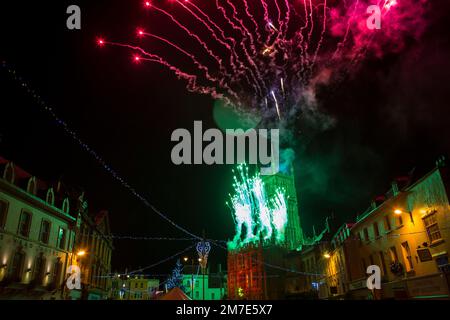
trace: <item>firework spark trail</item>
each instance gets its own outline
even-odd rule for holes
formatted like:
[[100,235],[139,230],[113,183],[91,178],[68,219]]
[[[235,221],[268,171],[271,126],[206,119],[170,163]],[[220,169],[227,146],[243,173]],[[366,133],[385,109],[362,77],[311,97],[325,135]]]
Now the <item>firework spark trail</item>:
[[275,6],[277,10],[277,19],[279,30],[282,31],[283,27],[283,21],[281,19],[281,12],[280,7],[277,0],[274,0]]
[[177,25],[182,29],[191,37],[195,38],[199,43],[208,53],[219,65],[219,67],[223,67],[223,64],[221,59],[216,55],[213,52],[203,40],[201,40],[199,36],[191,31],[185,26],[181,23],[172,15],[166,11],[152,4],[151,7],[155,9],[168,17]]
[[250,42],[250,48],[254,58],[256,55],[256,51],[255,42],[252,34],[245,25],[242,19],[239,18],[238,13],[238,12],[235,6],[230,0],[226,0],[226,1],[232,9],[232,16],[234,20],[238,22],[244,31],[246,35],[247,35]]
[[324,8],[323,17],[323,25],[321,34],[314,54],[310,68],[310,76],[311,76],[313,72],[313,68],[317,58],[318,54],[319,51],[323,41],[326,29],[326,22],[327,18],[326,14],[327,10],[327,0],[324,0],[324,5],[323,3]]
[[[310,18],[311,26],[308,35],[308,39],[306,43],[309,44],[311,40],[311,38],[314,28],[313,11],[312,0],[309,0],[310,7],[310,11],[309,15],[311,19]],[[308,50],[306,50],[306,54],[308,55]]]
[[275,103],[277,114],[280,121],[281,119],[279,107],[279,105],[275,94],[273,90],[272,89],[271,93]]
[[333,61],[341,49],[345,44],[346,40],[347,40],[350,28],[351,23],[354,19],[356,14],[356,10],[359,3],[359,0],[356,0],[354,7],[353,12],[351,16],[347,21],[347,24],[346,31],[342,40],[342,41],[337,44],[337,47],[332,56],[331,58]]
[[136,51],[149,58],[140,57],[134,60],[141,60],[159,63],[160,64],[168,68],[175,73],[178,78],[185,80],[189,83],[187,87],[189,91],[198,93],[203,94],[207,94],[218,99],[224,99],[231,103],[231,101],[221,93],[218,93],[216,89],[212,87],[208,87],[197,85],[197,76],[189,74],[172,65],[161,57],[160,56],[146,51],[140,47],[116,42],[106,41],[101,42],[108,45],[109,45],[127,48]]
[[287,37],[288,28],[289,30],[290,14],[290,7],[289,0],[285,0],[286,12],[285,19],[284,23],[285,29],[282,33],[285,39],[286,35]]
[[210,75],[209,70],[207,67],[200,63],[194,55],[188,52],[172,42],[163,37],[151,33],[145,32],[141,32],[141,35],[152,37],[161,41],[171,46],[180,52],[189,57],[198,68],[199,69],[204,71],[206,79],[212,82],[217,83],[222,87],[234,98],[239,102],[239,98],[236,92],[233,91],[223,79],[219,79],[214,77]]
[[309,25],[308,13],[307,0],[303,1],[305,13],[305,24],[296,32],[295,37],[298,43],[297,48],[300,49],[300,67],[298,67],[298,64],[295,64],[294,70],[299,70],[296,72],[296,76],[301,80],[304,73],[304,69],[305,67],[308,63],[308,58],[307,53],[308,45],[306,41],[305,43],[305,38],[303,35],[303,31],[307,29]]
[[[228,23],[234,30],[239,30],[242,35],[243,39],[240,43],[240,47],[241,47],[248,62],[253,66],[253,65],[257,68],[256,64],[255,64],[250,55],[245,44],[245,41],[247,38],[243,29],[235,24],[228,15],[225,9],[219,2],[219,0],[216,0],[215,2],[217,10],[221,11],[222,15]],[[253,71],[249,68],[247,66],[246,70],[249,71],[252,78],[255,82],[255,86],[257,87],[257,91],[260,96],[264,95],[263,94],[263,90],[259,84],[264,82],[259,74],[258,78]]]
[[260,2],[263,8],[264,12],[264,18],[266,25],[267,26],[269,27],[267,39],[266,38],[265,44],[268,45],[270,44],[270,39],[273,34],[274,34],[274,31],[270,26],[271,23],[269,15],[268,6],[266,2],[266,0],[260,0]]
[[259,67],[255,62],[253,58],[257,55],[256,47],[255,46],[254,39],[252,34],[245,25],[243,21],[238,17],[238,13],[236,8],[233,3],[229,0],[226,0],[227,4],[232,8],[232,16],[235,21],[239,22],[239,23],[244,31],[247,35],[250,42],[250,48],[252,52],[252,56],[248,55],[247,55],[250,59],[249,58],[249,63],[253,66],[257,76],[261,83],[265,93],[267,93],[267,88],[264,80],[259,69]]
[[[219,39],[214,30],[207,24],[205,20],[200,17],[194,12],[181,2],[178,0],[175,1],[179,4],[186,10],[196,19],[204,25],[208,30],[214,39],[224,46],[228,48],[229,48],[229,45],[225,42],[223,40]],[[225,68],[223,67],[222,71],[225,76],[233,80],[233,81],[237,81],[231,75],[227,73]]]
[[[187,3],[196,9],[210,24],[218,30],[221,36],[225,40],[232,42],[232,46],[225,42],[224,44],[231,54],[230,59],[230,63],[236,75],[243,75],[249,85],[252,86],[256,93],[260,90],[256,86],[257,81],[255,76],[251,74],[253,80],[252,82],[246,73],[245,75],[245,71],[252,73],[251,69],[250,69],[240,60],[238,55],[235,50],[236,44],[236,40],[231,37],[226,37],[224,30],[220,27],[202,10],[192,2],[188,1]],[[239,72],[234,60],[239,66]]]
[[257,21],[256,21],[254,16],[251,14],[249,6],[247,0],[243,0],[244,6],[245,11],[248,17],[255,27],[255,31],[258,43],[261,44],[262,44],[261,39],[261,35],[259,31],[259,27]]

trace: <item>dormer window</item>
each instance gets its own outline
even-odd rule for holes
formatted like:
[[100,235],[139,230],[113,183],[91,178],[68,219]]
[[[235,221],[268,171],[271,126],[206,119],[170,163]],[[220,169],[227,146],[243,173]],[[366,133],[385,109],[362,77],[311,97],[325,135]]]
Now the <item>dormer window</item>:
[[14,183],[15,179],[15,173],[14,164],[11,162],[9,162],[6,166],[3,174],[3,178],[7,181],[11,183]]
[[62,209],[63,212],[67,214],[69,214],[69,199],[67,198],[65,198],[63,202]]
[[54,205],[54,195],[53,188],[51,188],[47,191],[46,202],[52,206]]
[[32,194],[35,195],[36,193],[36,181],[35,177],[31,177],[28,182],[27,191],[27,192]]

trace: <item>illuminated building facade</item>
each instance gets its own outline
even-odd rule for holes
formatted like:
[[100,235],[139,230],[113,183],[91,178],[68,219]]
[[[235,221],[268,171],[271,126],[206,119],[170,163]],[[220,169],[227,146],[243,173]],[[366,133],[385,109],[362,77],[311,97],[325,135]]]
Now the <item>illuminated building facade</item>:
[[107,279],[107,287],[108,295],[109,299],[114,300],[149,300],[156,299],[156,294],[159,288],[160,283],[159,279],[155,279],[147,278],[143,275],[121,275],[117,274]]
[[59,184],[52,185],[38,179],[6,159],[0,158],[0,297],[14,299],[61,299],[66,270],[70,263],[75,238],[74,227],[77,220],[70,215],[70,204],[69,197],[59,190]]
[[[407,298],[417,299],[434,298],[449,299],[450,268],[448,257],[450,250],[450,205],[449,201],[450,179],[448,167],[439,164],[436,168],[413,183],[401,189],[395,181],[384,202],[380,204],[374,203],[372,207],[357,218],[357,223],[352,227],[353,242],[357,242],[350,254],[351,262],[358,267],[350,269],[350,293],[357,298],[365,298],[368,294],[372,294],[376,298],[394,298],[398,299]],[[381,268],[382,282],[382,288],[373,293],[369,293],[365,283],[367,278],[366,269],[368,265],[377,265]]]
[[77,200],[78,205],[77,208],[78,213],[76,234],[75,247],[75,252],[83,252],[86,254],[80,255],[74,255],[74,261],[71,263],[79,266],[81,270],[81,283],[82,287],[81,291],[73,290],[68,295],[73,299],[83,299],[94,300],[105,299],[108,295],[107,284],[107,280],[111,273],[111,259],[113,247],[109,223],[109,216],[107,210],[102,210],[93,215],[88,209],[87,203],[84,199],[84,194],[81,194]]
[[192,266],[190,265],[185,265],[183,269],[183,278],[182,282],[185,294],[193,300],[203,300],[203,290],[205,291],[204,296],[204,300],[221,300],[226,296],[227,288],[226,284],[227,275],[222,272],[221,265],[219,265],[216,273],[210,272],[210,267],[207,268],[204,277],[201,271],[201,267],[197,265]]

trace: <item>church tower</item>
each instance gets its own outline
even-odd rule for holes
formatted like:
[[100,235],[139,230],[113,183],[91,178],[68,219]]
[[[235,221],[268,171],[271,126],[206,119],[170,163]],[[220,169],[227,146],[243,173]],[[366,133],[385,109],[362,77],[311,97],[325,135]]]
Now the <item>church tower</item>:
[[284,171],[281,171],[275,174],[261,176],[264,183],[267,196],[269,199],[275,195],[277,188],[281,188],[285,190],[285,194],[287,199],[287,209],[288,219],[285,231],[285,239],[286,247],[291,250],[297,249],[303,242],[303,234],[300,223],[297,196],[295,185],[295,177],[293,168],[291,165],[290,168]]

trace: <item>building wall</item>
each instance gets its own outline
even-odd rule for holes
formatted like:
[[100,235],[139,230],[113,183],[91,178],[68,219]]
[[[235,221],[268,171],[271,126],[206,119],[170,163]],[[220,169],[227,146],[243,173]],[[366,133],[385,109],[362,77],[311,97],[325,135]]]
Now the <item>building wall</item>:
[[[7,203],[6,210],[6,215],[0,226],[0,280],[3,284],[0,289],[4,294],[17,297],[24,293],[19,290],[24,285],[36,287],[45,287],[49,289],[60,290],[63,283],[66,271],[71,255],[74,236],[72,229],[75,219],[60,209],[34,195],[35,190],[23,190],[3,179],[0,174],[0,201]],[[18,234],[20,215],[25,211],[31,213],[31,223],[27,237]],[[12,279],[14,271],[14,257],[19,252],[23,254],[23,260],[20,266],[19,279]],[[41,241],[40,237],[42,222],[44,220],[50,222],[50,229],[48,235],[48,241]],[[65,239],[62,245],[58,246],[58,236],[60,228],[65,231]]]
[[155,299],[160,283],[158,279],[149,279],[142,276],[132,276],[128,277],[124,276],[118,276],[116,275],[108,279],[107,283],[108,298],[114,300],[148,300]]
[[[450,247],[449,230],[450,206],[440,169],[436,169],[404,191],[397,193],[394,186],[394,196],[360,218],[351,231],[358,243],[352,254],[353,264],[360,266],[351,270],[350,278],[355,282],[360,282],[368,277],[364,272],[369,265],[378,265],[381,269],[383,284],[382,292],[379,293],[381,298],[403,298],[448,296],[448,285],[446,277],[441,271],[437,264],[448,264],[448,254]],[[426,224],[429,220],[434,223],[434,231],[438,231],[441,236],[428,234]],[[423,250],[427,251],[431,254],[430,261],[421,261],[419,253]],[[391,269],[391,264],[398,261],[404,271],[395,273]],[[395,210],[401,210],[402,214],[395,214]]]
[[[203,300],[203,280],[205,283],[205,293],[204,300],[219,300],[223,298],[226,291],[225,284],[222,288],[218,287],[210,287],[209,276],[220,276],[215,274],[205,274],[204,278],[200,270],[199,274],[184,274],[182,282],[185,290],[184,289],[185,294],[194,300]],[[192,290],[192,282],[193,284],[193,293]]]
[[289,175],[285,173],[279,173],[272,175],[261,176],[265,185],[266,193],[269,198],[275,195],[277,188],[283,188],[287,197],[288,220],[285,232],[286,245],[289,249],[293,250],[303,243],[303,233],[301,228],[299,216],[297,196],[293,172]]

